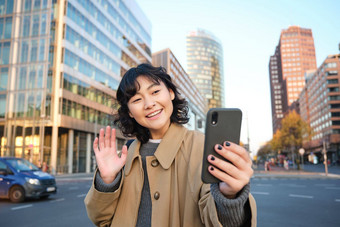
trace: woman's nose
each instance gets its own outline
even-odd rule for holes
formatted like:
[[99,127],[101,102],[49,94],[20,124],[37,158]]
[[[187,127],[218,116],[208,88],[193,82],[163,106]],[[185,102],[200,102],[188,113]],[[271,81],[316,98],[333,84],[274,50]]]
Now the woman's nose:
[[148,109],[153,107],[154,105],[155,107],[155,101],[154,101],[151,99],[146,99],[145,102],[145,109]]

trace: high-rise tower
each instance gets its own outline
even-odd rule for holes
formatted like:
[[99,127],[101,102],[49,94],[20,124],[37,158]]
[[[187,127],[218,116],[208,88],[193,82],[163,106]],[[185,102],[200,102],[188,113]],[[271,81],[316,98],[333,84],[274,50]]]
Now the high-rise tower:
[[300,93],[305,85],[305,72],[308,70],[317,70],[315,51],[314,42],[311,29],[302,28],[298,26],[292,26],[287,29],[282,30],[279,43],[281,55],[282,72],[282,76],[286,86],[287,100],[288,106],[298,99]]
[[218,107],[222,107],[225,105],[224,100],[224,82],[223,59],[223,51],[221,43],[218,39],[208,32],[203,30],[198,30],[189,33],[187,37],[187,71],[190,77],[200,91],[203,96],[207,99],[209,108]]
[[271,95],[272,110],[273,132],[274,134],[280,127],[282,118],[283,118],[289,107],[298,106],[296,103],[301,92],[305,85],[305,74],[307,71],[316,69],[316,61],[314,43],[311,29],[302,28],[298,26],[292,26],[287,29],[283,29],[281,33],[279,43],[275,49],[274,55],[270,57],[269,68]]

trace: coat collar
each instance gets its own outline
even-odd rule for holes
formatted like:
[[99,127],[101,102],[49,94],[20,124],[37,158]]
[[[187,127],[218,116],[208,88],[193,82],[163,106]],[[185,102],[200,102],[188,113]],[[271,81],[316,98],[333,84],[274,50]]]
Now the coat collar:
[[[174,123],[172,123],[169,128],[158,147],[154,155],[164,169],[168,169],[171,165],[184,139],[184,135],[186,134],[187,130],[184,126]],[[130,146],[128,155],[125,167],[125,175],[129,174],[133,163],[135,158],[139,157],[139,152],[141,144],[139,140],[136,139]]]

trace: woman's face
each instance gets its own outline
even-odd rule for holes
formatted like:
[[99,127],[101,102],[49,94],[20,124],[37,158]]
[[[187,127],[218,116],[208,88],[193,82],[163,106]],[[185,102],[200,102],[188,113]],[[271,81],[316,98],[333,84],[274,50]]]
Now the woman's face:
[[162,82],[159,84],[156,83],[144,76],[140,76],[136,79],[140,86],[140,88],[134,96],[130,99],[128,103],[128,107],[130,112],[130,117],[134,118],[140,125],[149,129],[152,139],[162,139],[170,125],[170,118],[173,112],[173,106],[172,101],[175,97],[174,92],[166,87],[166,85]]

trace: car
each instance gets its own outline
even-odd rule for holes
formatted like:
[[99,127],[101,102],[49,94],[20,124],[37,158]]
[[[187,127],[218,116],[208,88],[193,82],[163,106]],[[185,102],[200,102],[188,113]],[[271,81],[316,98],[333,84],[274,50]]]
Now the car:
[[21,158],[9,157],[0,157],[0,198],[9,198],[12,202],[16,203],[23,202],[27,198],[48,198],[51,194],[56,194],[57,190],[56,182],[55,177],[47,173],[42,171],[36,166],[27,160]]

